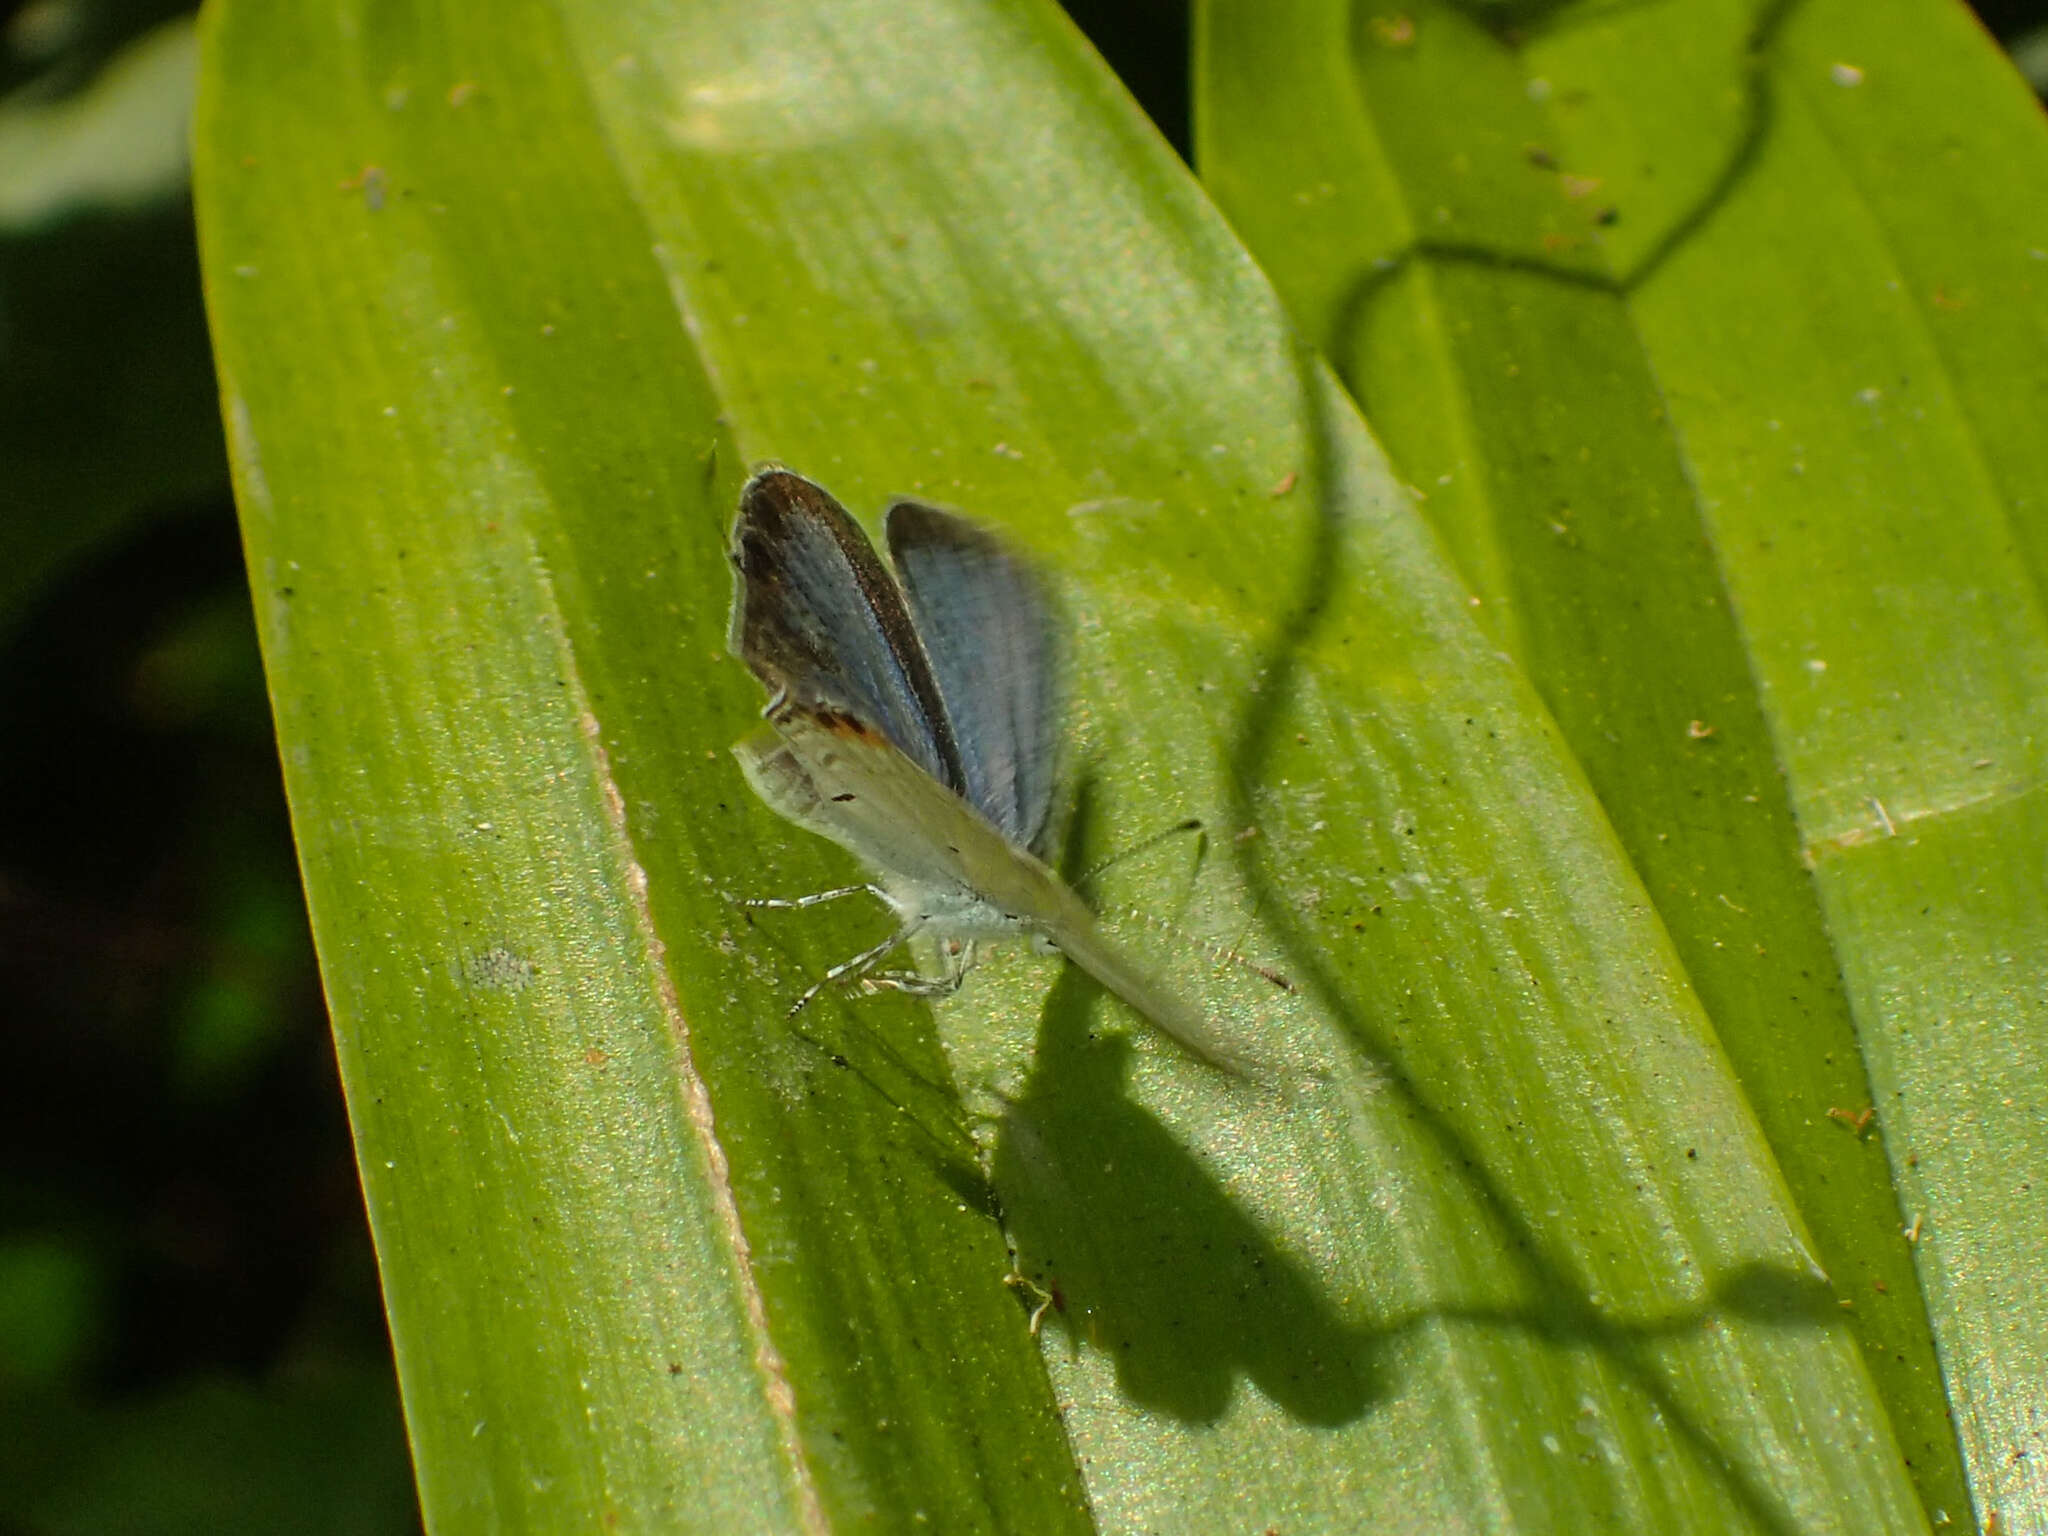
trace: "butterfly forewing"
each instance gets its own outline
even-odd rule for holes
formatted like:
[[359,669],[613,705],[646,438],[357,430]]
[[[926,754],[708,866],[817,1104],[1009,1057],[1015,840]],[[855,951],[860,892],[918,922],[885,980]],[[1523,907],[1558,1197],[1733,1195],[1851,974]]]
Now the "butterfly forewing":
[[968,792],[955,737],[898,585],[881,563],[862,530],[826,491],[795,473],[773,467],[756,474],[743,489],[732,554],[741,578],[733,619],[731,646],[782,701],[812,713],[842,712],[879,732],[918,767],[958,794]]
[[886,539],[958,747],[966,796],[1012,843],[1040,851],[1054,785],[1057,727],[1049,619],[1044,595],[1033,573],[988,535],[958,517],[914,501],[898,501],[886,514]]

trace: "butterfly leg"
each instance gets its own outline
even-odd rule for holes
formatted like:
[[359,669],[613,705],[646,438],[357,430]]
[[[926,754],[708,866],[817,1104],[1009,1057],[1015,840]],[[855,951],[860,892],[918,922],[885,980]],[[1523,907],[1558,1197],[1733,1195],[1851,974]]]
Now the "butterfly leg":
[[930,977],[917,972],[906,971],[902,972],[883,972],[861,978],[857,984],[860,991],[871,994],[886,990],[898,991],[912,996],[931,998],[949,996],[959,989],[963,978],[957,975]]
[[861,978],[859,986],[864,993],[873,993],[884,989],[895,990],[914,996],[932,998],[950,996],[959,990],[976,959],[975,943],[970,941],[941,944],[941,956],[946,968],[944,974],[933,978],[918,972],[883,972]]
[[880,943],[830,968],[797,998],[788,1011],[787,1017],[793,1017],[826,987],[846,981],[864,985],[864,974],[892,950],[904,943],[916,933],[923,924],[919,921],[899,930]]

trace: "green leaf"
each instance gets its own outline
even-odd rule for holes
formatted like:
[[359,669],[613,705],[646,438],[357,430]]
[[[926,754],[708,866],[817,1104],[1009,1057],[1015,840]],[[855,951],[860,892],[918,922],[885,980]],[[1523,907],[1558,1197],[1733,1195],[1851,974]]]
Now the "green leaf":
[[[1923,1523],[1887,1418],[1764,1137],[1646,893],[1540,701],[1485,628],[1349,403],[1296,339],[1265,279],[1106,72],[1049,5],[972,0],[660,7],[519,3],[480,17],[359,4],[314,11],[229,2],[211,12],[197,143],[203,254],[266,662],[429,1525],[1156,1529],[1570,1527],[1912,1531]],[[725,648],[728,511],[745,466],[773,456],[817,478],[864,518],[899,491],[967,508],[1040,559],[1070,621],[1069,870],[1134,849],[1090,888],[1128,941],[1271,1065],[1272,1084],[1236,1083],[1191,1063],[1052,957],[1000,956],[934,1019],[907,1000],[788,1002],[825,967],[885,932],[880,914],[833,907],[750,922],[740,901],[856,879],[843,856],[754,803],[726,753],[762,700]],[[1288,993],[1217,955],[1226,947],[1295,978]]]
[[[1925,3],[1874,15],[1835,3],[1490,11],[1444,5],[1216,4],[1199,27],[1198,142],[1204,177],[1365,407],[1483,602],[1485,620],[1531,671],[1643,878],[1781,1161],[1936,1520],[1977,1513],[2019,1529],[2048,1516],[2048,1480],[2015,1441],[2041,1409],[2035,1361],[2048,1341],[2038,1270],[2048,1212],[2025,1192],[2048,1147],[2030,1104],[2042,1102],[2048,834],[2040,793],[2048,647],[2041,592],[2048,452],[2038,428],[2048,339],[2048,160],[2038,108],[1960,9]],[[1876,1128],[1847,1134],[1867,1103]]]

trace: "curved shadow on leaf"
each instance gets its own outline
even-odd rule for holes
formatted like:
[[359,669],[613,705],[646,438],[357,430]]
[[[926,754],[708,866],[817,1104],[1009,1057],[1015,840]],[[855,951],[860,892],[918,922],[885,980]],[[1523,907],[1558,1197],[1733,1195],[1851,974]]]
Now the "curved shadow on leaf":
[[[1377,1075],[1382,1093],[1400,1101],[1403,1121],[1435,1146],[1438,1166],[1464,1182],[1470,1204],[1496,1225],[1504,1264],[1513,1266],[1515,1284],[1537,1299],[1523,1310],[1432,1308],[1379,1330],[1378,1339],[1433,1317],[1481,1321],[1600,1349],[1654,1405],[1664,1420],[1759,1529],[1791,1533],[1798,1527],[1790,1512],[1759,1474],[1746,1467],[1667,1385],[1673,1366],[1650,1351],[1656,1341],[1706,1329],[1723,1310],[1776,1326],[1822,1327],[1839,1317],[1825,1283],[1789,1268],[1750,1266],[1716,1283],[1711,1304],[1692,1312],[1651,1319],[1622,1319],[1600,1309],[1493,1175],[1447,1113],[1407,1075],[1394,1048],[1353,998],[1287,894],[1291,884],[1270,869],[1267,839],[1249,839],[1231,844],[1243,878],[1284,952],[1296,983],[1322,1006]],[[1270,751],[1282,734],[1280,717],[1294,695],[1303,651],[1323,620],[1344,562],[1342,518],[1334,500],[1333,432],[1311,354],[1298,353],[1301,407],[1310,449],[1300,484],[1317,519],[1293,594],[1241,715],[1229,755],[1231,814],[1238,825],[1257,825],[1257,790],[1267,782]],[[1353,1336],[1362,1351],[1371,1341]]]
[[[1520,251],[1502,250],[1476,243],[1418,238],[1394,255],[1374,259],[1350,282],[1332,312],[1329,333],[1318,340],[1362,408],[1367,403],[1348,342],[1360,332],[1374,303],[1392,279],[1414,262],[1480,267],[1538,276],[1562,285],[1625,297],[1642,287],[1713,218],[1756,164],[1769,137],[1776,110],[1767,68],[1772,47],[1787,21],[1803,0],[1766,0],[1753,21],[1742,53],[1743,119],[1722,164],[1698,198],[1673,221],[1626,273],[1618,274],[1564,264]],[[1497,7],[1450,0],[1508,47],[1520,47],[1532,35],[1642,7],[1626,0],[1588,15],[1576,8],[1561,16],[1558,0]]]
[[[1449,1119],[1405,1076],[1373,1025],[1351,1003],[1311,934],[1297,921],[1257,841],[1232,845],[1292,964],[1359,1052],[1373,1062],[1406,1123],[1419,1125],[1501,1235],[1500,1250],[1526,1306],[1478,1307],[1447,1302],[1361,1323],[1355,1301],[1341,1306],[1168,1127],[1125,1092],[1130,1046],[1121,1035],[1094,1035],[1100,991],[1078,968],[1066,967],[1045,1002],[1030,1077],[1003,1110],[985,1184],[948,1169],[962,1195],[997,1213],[1012,1243],[1026,1311],[1077,1349],[1098,1349],[1112,1361],[1120,1391],[1134,1403],[1190,1424],[1213,1424],[1226,1412],[1241,1376],[1300,1425],[1331,1428],[1355,1421],[1401,1388],[1389,1376],[1394,1345],[1432,1323],[1471,1323],[1559,1345],[1597,1350],[1643,1395],[1758,1529],[1791,1533],[1796,1525],[1776,1499],[1665,1386],[1673,1364],[1654,1353],[1660,1341],[1700,1334],[1731,1313],[1770,1327],[1825,1328],[1839,1315],[1825,1283],[1787,1268],[1758,1264],[1725,1278],[1699,1309],[1621,1320],[1593,1305],[1490,1176]],[[1319,512],[1280,631],[1230,746],[1232,812],[1240,824],[1254,824],[1253,804],[1303,650],[1329,606],[1342,528],[1329,501],[1328,426],[1311,413],[1312,460],[1302,479]],[[1093,794],[1081,775],[1066,843],[1071,858],[1086,844]],[[1323,396],[1302,358],[1305,409]]]

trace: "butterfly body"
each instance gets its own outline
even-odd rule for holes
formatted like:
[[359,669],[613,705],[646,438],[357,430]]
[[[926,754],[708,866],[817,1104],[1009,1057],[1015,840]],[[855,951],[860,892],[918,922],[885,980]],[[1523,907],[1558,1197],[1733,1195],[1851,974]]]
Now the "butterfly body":
[[[877,873],[886,901],[904,923],[926,927],[943,937],[974,940],[1014,938],[1038,932],[1086,907],[1035,856],[1007,844],[991,825],[886,742],[869,733],[848,734],[791,710],[776,722],[775,730],[748,738],[735,749],[741,766],[755,792],[782,815],[836,842]],[[906,824],[922,829],[918,836],[903,836]]]

